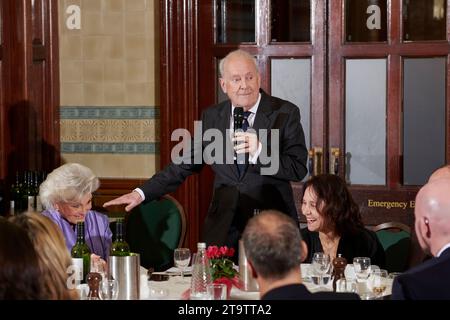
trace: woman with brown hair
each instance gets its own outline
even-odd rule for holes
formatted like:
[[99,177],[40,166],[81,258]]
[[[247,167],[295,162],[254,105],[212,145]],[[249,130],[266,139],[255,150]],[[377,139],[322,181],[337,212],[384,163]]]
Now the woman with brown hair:
[[310,263],[315,252],[323,252],[329,255],[332,261],[339,253],[346,258],[348,263],[352,263],[354,257],[369,257],[372,264],[377,265],[383,268],[385,264],[385,256],[383,248],[375,233],[364,227],[359,210],[350,193],[345,182],[339,176],[328,174],[313,176],[313,177],[304,183],[303,187],[302,206],[302,214],[306,217],[307,227],[301,231],[303,239],[307,244],[308,248],[308,255],[305,262]]
[[63,236],[57,225],[49,218],[39,213],[31,212],[12,217],[11,221],[26,231],[33,244],[38,258],[39,266],[41,273],[42,299],[61,300],[74,299],[78,299],[78,294],[75,288],[69,289],[70,283],[68,283],[68,269],[71,264],[71,259],[67,250]]
[[25,231],[4,218],[0,216],[0,300],[27,300],[42,299],[41,274],[36,253],[32,244]]

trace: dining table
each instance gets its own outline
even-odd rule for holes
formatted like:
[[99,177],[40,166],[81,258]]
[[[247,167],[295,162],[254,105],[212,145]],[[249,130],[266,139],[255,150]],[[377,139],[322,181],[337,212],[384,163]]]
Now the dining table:
[[[190,287],[191,269],[186,269],[184,278],[181,277],[180,272],[177,268],[171,268],[163,272],[154,272],[150,274],[146,268],[140,266],[140,300],[185,300],[189,298],[188,292]],[[311,276],[311,264],[301,264],[302,282],[310,292],[327,291],[333,291],[332,282],[329,277],[327,283],[317,283]],[[375,298],[368,287],[366,282],[357,282],[351,265],[348,265],[345,272],[347,281],[347,284],[353,284],[354,292],[359,293],[361,300],[371,300]],[[229,300],[259,300],[260,296],[258,291],[245,291],[233,286],[230,293]],[[387,281],[386,289],[382,296],[377,298],[386,299],[391,293],[392,281]]]

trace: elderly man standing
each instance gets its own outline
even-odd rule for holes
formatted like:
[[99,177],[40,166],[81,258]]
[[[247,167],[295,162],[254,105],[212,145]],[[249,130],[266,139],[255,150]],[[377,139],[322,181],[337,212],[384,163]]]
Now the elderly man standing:
[[[307,157],[304,134],[300,121],[300,112],[298,107],[287,101],[266,94],[260,87],[261,81],[257,63],[253,56],[243,50],[237,50],[228,54],[220,63],[220,86],[230,99],[205,109],[202,115],[202,133],[219,133],[221,137],[201,141],[201,151],[210,150],[212,144],[222,142],[222,148],[214,153],[217,158],[210,162],[200,155],[200,162],[196,162],[197,148],[192,149],[180,164],[174,161],[134,191],[108,202],[104,206],[127,204],[125,210],[130,210],[144,201],[151,201],[167,193],[172,192],[189,176],[199,172],[206,164],[210,165],[215,174],[213,196],[204,225],[201,239],[209,244],[224,245],[238,249],[238,241],[245,226],[255,209],[277,209],[297,220],[297,213],[290,181],[301,181],[307,173],[306,163]],[[271,150],[270,155],[262,150]],[[232,162],[235,153],[236,163]],[[243,164],[238,161],[242,156]],[[237,142],[233,150],[233,142]]]
[[425,299],[450,299],[450,184],[450,178],[443,178],[431,181],[423,187],[416,196],[415,217],[415,229],[420,246],[426,253],[431,254],[433,258],[395,278],[392,291],[392,299],[424,300]]

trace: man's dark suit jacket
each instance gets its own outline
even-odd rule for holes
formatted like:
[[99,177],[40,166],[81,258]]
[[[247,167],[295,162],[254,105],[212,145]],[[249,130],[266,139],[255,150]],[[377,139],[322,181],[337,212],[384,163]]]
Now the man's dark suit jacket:
[[360,300],[359,296],[354,293],[346,293],[324,292],[311,293],[303,284],[293,284],[276,288],[269,291],[263,296],[262,295],[261,300]]
[[[223,146],[229,146],[227,152],[223,152],[222,164],[218,163],[210,163],[215,174],[213,197],[204,223],[202,240],[212,245],[222,245],[226,243],[228,233],[232,225],[241,233],[244,229],[247,221],[252,215],[254,209],[276,209],[288,214],[294,219],[298,219],[290,181],[301,181],[307,172],[306,166],[307,156],[304,134],[300,121],[300,111],[293,103],[265,94],[261,89],[261,99],[253,125],[263,146],[265,142],[259,134],[259,129],[279,129],[280,142],[279,147],[279,171],[274,175],[260,175],[260,169],[271,165],[262,163],[260,155],[257,163],[248,165],[246,172],[240,176],[235,163],[225,164],[226,157],[233,154],[230,136],[226,131],[230,127],[231,111],[231,104],[229,100],[208,108],[202,114],[202,130],[215,129],[220,131],[223,136]],[[199,171],[205,163],[204,158],[201,164],[190,163],[170,164],[163,170],[159,172],[141,186],[147,201],[157,198],[167,193],[173,192],[188,176]],[[202,151],[209,145],[211,141],[202,141]],[[191,160],[194,152],[194,147],[189,156],[182,158]],[[270,138],[267,143],[267,150],[271,151],[271,143]]]
[[394,280],[391,299],[396,300],[405,300],[450,299],[450,248],[448,248],[437,258],[433,258],[396,277]]

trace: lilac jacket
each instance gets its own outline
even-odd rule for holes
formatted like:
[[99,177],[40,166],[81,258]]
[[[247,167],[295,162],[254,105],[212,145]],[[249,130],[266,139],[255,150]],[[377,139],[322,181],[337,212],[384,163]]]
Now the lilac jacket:
[[[109,252],[112,241],[112,233],[109,227],[109,220],[107,216],[101,213],[91,210],[86,214],[85,221],[85,240],[91,251],[91,253],[98,255],[106,261],[109,255]],[[49,209],[42,212],[42,214],[53,220],[61,229],[65,239],[66,245],[69,251],[70,252],[76,241],[76,233],[71,223],[69,223],[58,211]]]

